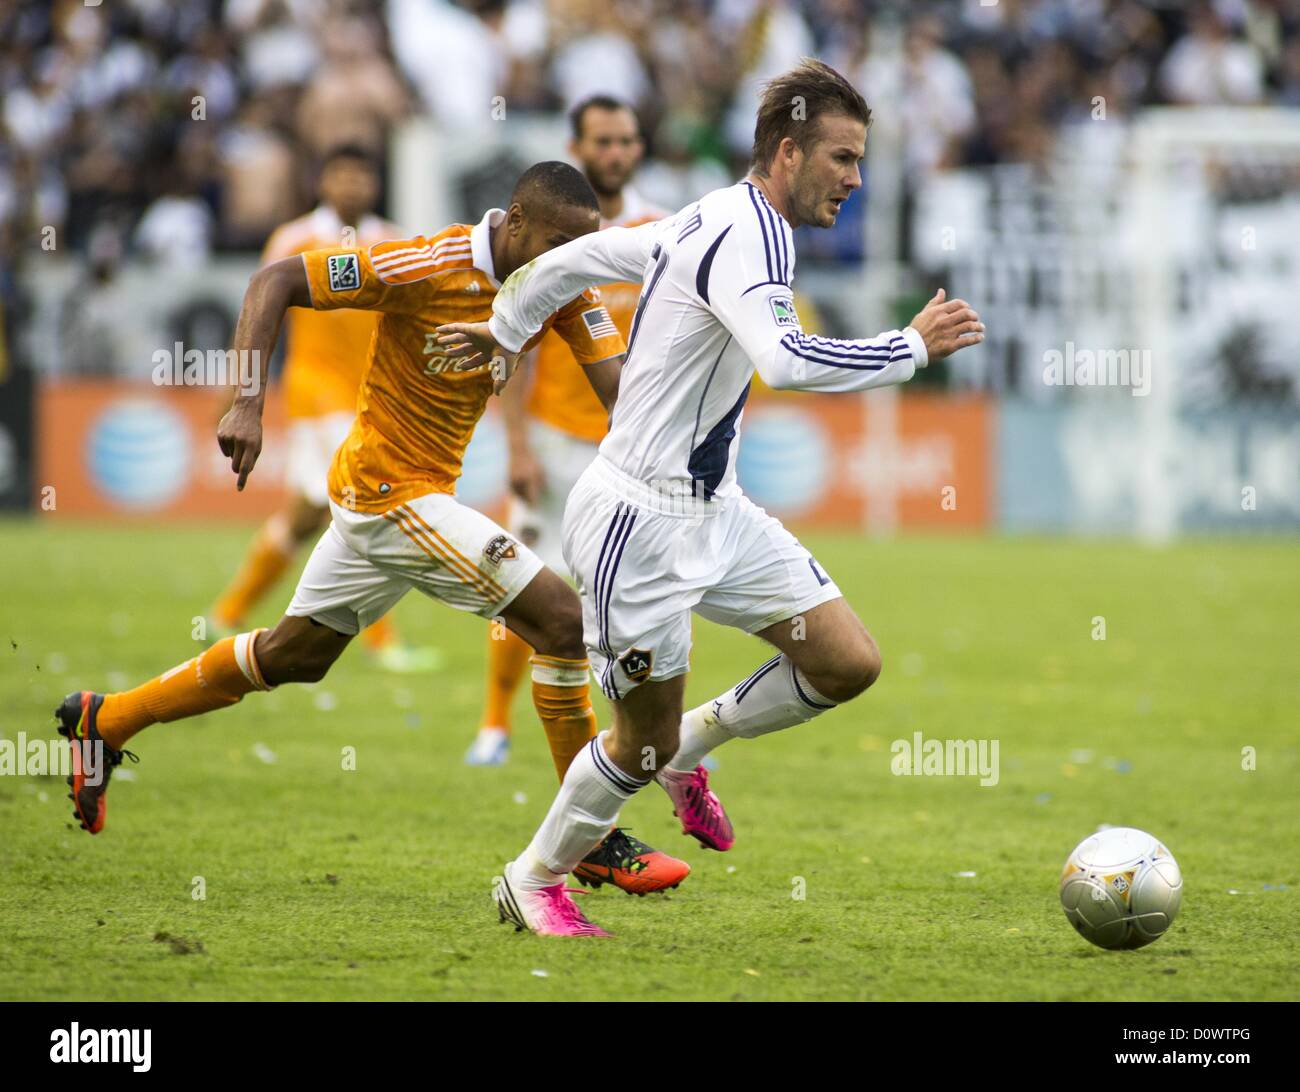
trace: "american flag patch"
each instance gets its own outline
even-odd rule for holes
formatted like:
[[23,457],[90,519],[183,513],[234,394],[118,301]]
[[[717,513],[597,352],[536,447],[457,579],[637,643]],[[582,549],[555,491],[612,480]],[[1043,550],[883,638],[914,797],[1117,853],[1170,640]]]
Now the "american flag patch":
[[582,317],[594,341],[602,338],[617,336],[618,331],[607,309],[601,306],[583,312]]

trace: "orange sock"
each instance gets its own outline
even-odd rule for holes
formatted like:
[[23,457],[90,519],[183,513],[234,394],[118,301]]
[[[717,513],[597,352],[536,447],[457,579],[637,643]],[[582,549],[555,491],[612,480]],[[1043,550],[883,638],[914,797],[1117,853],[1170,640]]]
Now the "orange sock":
[[388,615],[384,615],[363,630],[360,637],[371,652],[376,652],[398,640],[396,630]]
[[526,642],[512,631],[503,627],[504,639],[489,636],[487,691],[483,715],[479,726],[500,728],[508,732],[511,728],[511,713],[512,703],[533,650]]
[[223,639],[199,655],[130,691],[106,695],[98,713],[96,725],[108,746],[120,750],[137,731],[157,722],[169,722],[235,704],[249,691],[270,689],[263,679],[254,652],[255,638],[264,630],[258,630]]
[[597,724],[589,693],[588,663],[586,659],[576,660],[539,655],[532,656],[532,691],[535,708],[543,724],[558,776],[562,782],[571,762],[585,744],[597,734]]
[[233,627],[239,626],[248,612],[276,582],[291,563],[296,551],[289,532],[288,522],[281,513],[269,519],[257,533],[238,572],[213,606],[212,613],[219,625]]

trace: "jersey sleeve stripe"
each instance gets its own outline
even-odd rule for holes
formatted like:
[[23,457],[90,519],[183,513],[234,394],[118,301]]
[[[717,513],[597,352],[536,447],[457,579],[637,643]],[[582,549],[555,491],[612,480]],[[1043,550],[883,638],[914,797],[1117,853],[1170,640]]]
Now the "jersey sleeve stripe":
[[472,260],[469,254],[455,254],[450,256],[442,255],[430,259],[418,258],[399,264],[376,270],[382,280],[388,281],[393,278],[421,269],[426,270],[425,276],[455,266],[464,266]]
[[[801,345],[793,335],[786,335],[781,341],[782,345],[794,355],[825,366],[858,370],[881,370],[888,364],[900,360],[911,359],[910,349],[851,354],[834,352],[819,347],[812,351],[812,347]],[[850,361],[881,361],[882,363],[854,363]]]
[[751,184],[747,184],[752,204],[759,223],[764,245],[767,272],[769,281],[775,281],[776,279],[773,269],[772,256],[768,238],[767,227],[763,211],[758,201],[755,188]]
[[783,225],[777,221],[781,219],[769,202],[764,198],[763,202],[773,234],[775,257],[775,263],[780,272],[780,278],[783,282],[788,280],[788,273],[786,267],[786,243]]
[[429,255],[447,250],[470,250],[469,239],[458,237],[418,247],[403,247],[392,249],[380,249],[388,243],[378,243],[371,250],[379,252],[372,257],[376,264],[394,260],[404,260],[417,255]]
[[[751,199],[755,200],[760,208],[766,212],[768,221],[772,228],[773,248],[775,253],[774,264],[780,273],[779,282],[788,286],[790,281],[791,254],[793,239],[789,226],[762,192],[748,182],[751,193]],[[769,264],[769,275],[775,280],[779,279],[772,274],[772,266]]]
[[440,244],[416,248],[403,248],[374,255],[372,250],[372,264],[377,272],[396,265],[404,265],[414,261],[437,258],[443,255],[472,253],[469,241],[449,240]]
[[814,344],[811,337],[790,332],[781,341],[790,343],[792,347],[801,350],[820,353],[825,356],[841,359],[857,359],[884,360],[903,359],[911,356],[911,349],[905,342],[901,345],[891,344],[890,346],[866,344],[861,347],[849,342],[838,342],[823,338],[816,339],[823,344]]
[[[800,334],[801,340],[813,347],[824,345],[832,349],[846,348],[850,350],[856,349],[877,350],[884,348],[880,343],[861,339],[853,340],[833,339],[813,334]],[[895,335],[890,340],[890,349],[907,348],[906,339],[899,335]]]

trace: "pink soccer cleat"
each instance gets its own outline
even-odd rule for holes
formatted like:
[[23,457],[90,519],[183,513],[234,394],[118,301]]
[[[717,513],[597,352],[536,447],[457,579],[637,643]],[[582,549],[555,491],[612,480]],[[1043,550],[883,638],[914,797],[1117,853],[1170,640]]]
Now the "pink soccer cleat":
[[609,937],[613,935],[588,920],[570,896],[582,891],[567,889],[562,882],[540,889],[528,890],[510,880],[514,862],[506,864],[502,877],[497,877],[493,893],[501,922],[509,921],[515,924],[517,932],[527,928],[538,935],[559,936]]
[[684,833],[696,838],[706,848],[722,851],[730,849],[735,843],[734,829],[716,794],[708,788],[708,771],[701,765],[697,765],[693,771],[683,772],[666,767],[655,778],[668,794],[674,805],[674,813],[681,821]]

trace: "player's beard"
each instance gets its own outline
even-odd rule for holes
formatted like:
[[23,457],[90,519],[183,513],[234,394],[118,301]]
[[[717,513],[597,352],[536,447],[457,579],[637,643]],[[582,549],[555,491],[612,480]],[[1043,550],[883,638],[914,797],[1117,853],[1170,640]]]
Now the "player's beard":
[[613,170],[600,173],[587,171],[587,179],[598,196],[607,197],[616,197],[622,192],[631,174],[631,170]]
[[[842,206],[836,207],[830,203],[838,194],[835,189],[828,189],[814,177],[811,170],[804,168],[796,174],[792,191],[794,210],[800,224],[809,224],[824,228],[832,227]],[[829,220],[825,220],[829,208]]]
[[829,226],[822,219],[826,196],[814,181],[806,179],[797,175],[792,192],[792,203],[797,225],[809,224],[819,227]]

